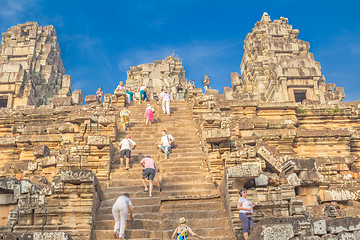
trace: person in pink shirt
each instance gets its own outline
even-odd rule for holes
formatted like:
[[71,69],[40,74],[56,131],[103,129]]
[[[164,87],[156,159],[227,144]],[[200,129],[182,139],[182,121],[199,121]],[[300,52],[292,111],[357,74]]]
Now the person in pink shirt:
[[[142,180],[142,182],[145,188],[143,191],[145,192],[149,192],[149,196],[152,197],[153,184],[154,176],[155,178],[155,173],[158,169],[156,164],[155,162],[151,157],[150,159],[150,155],[146,155],[145,158],[142,159],[140,163],[143,167]],[[149,189],[147,185],[146,186],[145,178],[148,178],[149,182]]]
[[153,113],[155,111],[153,107],[149,104],[147,104],[147,108],[146,108],[144,116],[145,120],[145,126],[148,127],[149,127],[150,123],[150,122],[154,122],[154,118]]

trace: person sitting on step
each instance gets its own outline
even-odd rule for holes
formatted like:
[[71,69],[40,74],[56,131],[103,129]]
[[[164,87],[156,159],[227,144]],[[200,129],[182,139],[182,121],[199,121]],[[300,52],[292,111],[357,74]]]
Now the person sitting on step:
[[179,219],[179,226],[175,229],[173,233],[172,238],[176,238],[178,240],[187,240],[188,238],[189,233],[194,236],[198,237],[198,238],[202,239],[204,238],[200,236],[193,232],[190,227],[188,227],[185,223],[188,221],[183,217]]
[[169,152],[171,148],[171,144],[175,141],[175,139],[172,135],[168,134],[167,134],[166,130],[162,130],[161,133],[162,137],[161,138],[161,143],[157,142],[154,144],[158,145],[158,149],[159,147],[165,154],[165,159],[168,159],[169,155]]

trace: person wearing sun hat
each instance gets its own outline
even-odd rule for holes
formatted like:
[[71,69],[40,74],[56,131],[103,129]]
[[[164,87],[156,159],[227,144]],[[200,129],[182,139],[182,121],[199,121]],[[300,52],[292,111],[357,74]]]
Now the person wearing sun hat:
[[179,226],[175,229],[173,233],[172,238],[174,238],[178,240],[187,240],[188,238],[189,232],[192,236],[196,236],[198,238],[202,239],[204,238],[200,236],[193,232],[190,227],[188,227],[185,223],[188,221],[183,217],[181,218],[180,218],[178,222],[179,222]]

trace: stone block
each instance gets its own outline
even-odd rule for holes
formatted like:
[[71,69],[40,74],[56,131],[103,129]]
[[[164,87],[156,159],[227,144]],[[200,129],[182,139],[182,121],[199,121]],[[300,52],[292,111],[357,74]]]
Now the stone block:
[[9,177],[1,177],[0,180],[0,188],[1,190],[10,191],[14,191],[16,186],[17,186],[21,183],[15,178]]
[[63,232],[34,232],[33,239],[34,240],[72,240],[71,236],[67,233]]
[[359,231],[360,229],[360,218],[352,218],[349,217],[345,218],[339,218],[326,220],[327,232],[333,234],[338,234],[342,232],[346,232]]
[[15,138],[13,137],[0,137],[0,147],[3,147],[16,146]]
[[351,192],[348,190],[344,189],[340,189],[338,190],[325,190],[323,193],[323,201],[328,202],[337,201],[341,202],[343,201],[347,201],[351,200]]
[[56,158],[55,156],[46,156],[41,162],[40,164],[42,168],[53,167],[51,166],[56,166],[57,163]]
[[21,233],[7,232],[3,231],[5,232],[0,232],[0,239],[9,240],[33,240],[33,234],[31,233]]
[[306,210],[304,204],[303,206],[303,201],[299,199],[291,199],[290,202],[289,209],[289,213],[291,216],[300,215],[304,215],[306,214]]
[[43,186],[40,190],[39,194],[42,195],[49,196],[53,194],[53,187],[49,185],[45,186]]
[[0,192],[0,205],[5,205],[17,203],[17,199],[15,199],[13,194],[11,193],[5,193],[1,194]]
[[10,210],[8,217],[7,224],[7,225],[12,226],[16,225],[18,223],[19,217],[19,211],[15,209],[14,209]]
[[254,181],[255,179],[255,183],[256,187],[260,187],[267,186],[268,184],[269,178],[268,176],[264,174],[260,174],[260,176],[255,178]]
[[72,86],[72,81],[71,76],[68,75],[64,75],[62,79],[62,88],[70,88],[71,90]]
[[248,239],[251,240],[273,240],[275,239],[288,240],[292,239],[295,235],[294,233],[293,226],[290,224],[270,224],[268,225],[256,226],[256,230],[250,235]]
[[282,164],[281,168],[283,173],[288,174],[293,172],[298,173],[302,171],[305,171],[316,170],[316,163],[314,159],[291,159]]
[[321,184],[324,180],[324,178],[318,171],[314,170],[309,170],[311,171],[301,171],[298,175],[298,176],[301,181],[301,185],[317,185]]
[[326,234],[321,236],[321,240],[339,240],[339,239],[336,235],[330,234]]
[[205,135],[206,141],[207,142],[215,143],[228,140],[230,139],[230,129],[228,128],[224,128],[226,129],[209,129],[205,131]]
[[37,170],[38,166],[38,162],[32,162],[28,163],[28,169],[29,171],[33,171]]
[[114,95],[117,97],[123,96],[124,98],[126,95],[126,90],[123,90],[117,89],[114,91]]
[[84,97],[83,93],[81,89],[78,89],[72,92],[72,96],[71,96],[73,104],[76,105],[83,105],[83,101]]
[[257,151],[257,154],[263,158],[276,173],[280,173],[281,169],[280,168],[280,161],[278,157],[272,152],[270,150],[268,146],[263,145],[259,147]]
[[335,84],[333,83],[327,83],[325,87],[326,91],[333,91],[335,87]]
[[289,185],[295,186],[299,186],[301,185],[301,181],[298,177],[296,173],[293,173],[286,175],[286,178]]
[[88,104],[94,103],[95,102],[100,103],[100,101],[98,97],[96,96],[98,95],[89,95],[85,97],[85,102]]
[[89,135],[87,140],[87,144],[91,146],[95,146],[100,147],[109,146],[110,144],[110,140],[109,136],[99,135]]
[[313,233],[316,235],[323,235],[327,233],[326,223],[325,219],[320,219],[318,220],[313,220],[312,223]]
[[71,106],[72,104],[72,97],[55,97],[51,99],[51,102],[54,107],[63,106]]
[[105,94],[104,97],[104,103],[111,103],[111,96],[113,95],[109,94]]
[[50,155],[50,150],[47,145],[42,144],[40,145],[36,145],[34,148],[34,149],[33,153],[36,158],[48,156]]
[[243,164],[230,167],[227,167],[226,172],[227,176],[230,177],[256,177],[260,175],[261,171],[261,167],[259,163],[243,163]]
[[95,176],[92,170],[82,170],[74,169],[70,169],[68,170],[61,170],[60,181],[66,183],[79,184],[89,182],[93,182]]

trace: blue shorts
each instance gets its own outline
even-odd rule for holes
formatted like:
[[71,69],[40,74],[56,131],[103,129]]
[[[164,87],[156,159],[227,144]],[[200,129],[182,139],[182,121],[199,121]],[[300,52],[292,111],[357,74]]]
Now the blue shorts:
[[248,216],[244,213],[241,213],[240,211],[239,215],[239,219],[241,220],[243,227],[243,232],[246,233],[244,232],[249,232],[250,227],[254,225],[254,222],[252,218]]
[[154,180],[155,174],[155,169],[150,168],[146,168],[145,170],[144,168],[142,175],[144,178],[148,178],[148,180]]

